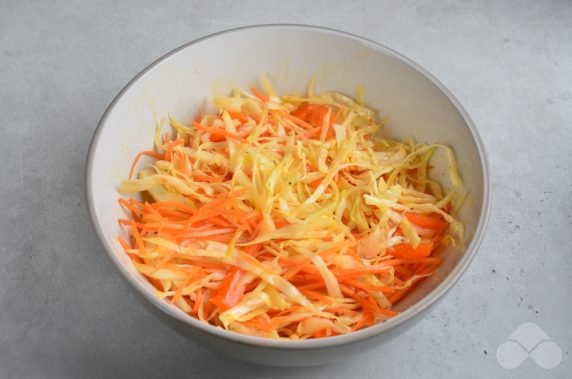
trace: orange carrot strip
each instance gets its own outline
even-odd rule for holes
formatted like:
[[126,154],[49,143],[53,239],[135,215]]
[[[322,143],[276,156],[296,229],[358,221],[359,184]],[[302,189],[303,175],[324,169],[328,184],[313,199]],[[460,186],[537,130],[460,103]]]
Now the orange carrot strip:
[[204,308],[203,308],[206,320],[210,320],[212,318],[214,311],[215,313],[218,309],[215,304],[210,301],[210,300],[212,296],[212,291],[209,289],[206,290],[205,299]]
[[184,140],[182,138],[173,141],[166,144],[165,149],[165,157],[164,159],[168,161],[171,161],[171,157],[173,148],[176,146],[184,144]]
[[198,311],[202,303],[203,298],[202,300],[203,293],[202,295],[203,290],[204,289],[200,288],[195,291],[195,300],[191,314],[196,315],[198,314]]
[[248,122],[248,117],[241,112],[238,112],[228,111],[228,113],[231,118],[232,119],[240,121],[242,123]]
[[258,253],[261,249],[263,245],[261,244],[255,244],[247,246],[246,246],[242,248],[242,251],[250,255],[252,255]]
[[362,290],[375,291],[385,293],[391,293],[395,292],[395,289],[387,286],[378,286],[360,282],[356,280],[350,279],[344,279],[343,282],[348,284],[354,287],[364,289]]
[[431,216],[427,215],[408,212],[405,215],[410,222],[422,228],[430,229],[438,231],[443,230],[447,226],[447,222],[439,216]]
[[410,287],[396,291],[395,293],[389,296],[388,295],[388,299],[393,306],[394,305],[413,290],[414,286],[410,286]]
[[144,203],[144,208],[149,214],[160,218],[161,216],[162,215],[147,202]]
[[333,125],[332,118],[335,117],[332,113],[331,110],[328,109],[324,115],[322,117],[320,121],[321,126],[320,141],[324,141],[329,138],[332,133],[330,133],[333,128],[332,125]]
[[295,275],[309,265],[310,263],[309,259],[304,259],[302,262],[290,268],[283,276],[286,280],[288,280],[292,279]]
[[281,116],[293,122],[297,125],[306,129],[314,129],[314,127],[308,123],[299,118],[292,114],[285,113],[281,113]]
[[193,125],[197,128],[206,132],[207,132],[212,135],[216,135],[225,137],[229,139],[233,139],[243,143],[249,143],[246,139],[235,134],[219,128],[205,126],[199,123],[193,121]]
[[229,308],[237,304],[243,298],[245,289],[244,285],[240,284],[240,280],[243,274],[241,270],[234,266],[232,266],[218,288],[214,297],[209,300],[215,304],[220,311],[224,311]]
[[188,175],[188,170],[186,158],[183,152],[180,151],[176,153],[177,166],[177,170],[181,172],[184,175]]
[[341,269],[332,270],[333,274],[339,279],[373,273],[377,273],[387,271],[390,266],[405,264],[420,263],[439,264],[442,262],[442,258],[433,257],[427,257],[423,258],[399,259],[392,259],[384,261],[378,265],[366,266],[357,268],[345,269]]
[[231,227],[232,225],[231,223],[219,216],[215,216],[207,219],[209,222],[216,226],[223,227]]
[[182,212],[188,214],[193,214],[197,211],[191,207],[181,203],[169,201],[162,201],[160,202],[156,202],[151,204],[152,207],[157,210],[158,210],[160,214],[163,210],[168,209],[174,209],[180,212]]
[[264,102],[268,102],[269,100],[269,96],[263,94],[259,91],[253,86],[249,88],[251,89],[250,90],[254,96],[258,98],[260,101]]
[[276,228],[281,228],[285,226],[289,225],[289,222],[286,220],[282,218],[275,218],[277,219],[273,219],[274,225],[275,223]]
[[305,139],[309,139],[314,137],[320,134],[321,130],[322,130],[321,127],[316,127],[312,129],[302,137]]
[[331,304],[333,301],[327,297],[327,296],[315,291],[306,289],[301,290],[301,292],[306,296],[320,301],[326,304]]
[[132,235],[135,241],[136,245],[141,253],[145,254],[146,250],[142,239],[140,234],[134,221],[132,221],[131,224],[131,229]]
[[125,240],[118,236],[117,239],[120,244],[125,251],[131,249],[133,249],[132,248],[129,243],[125,241]]
[[203,116],[202,117],[202,112],[199,110],[197,113],[197,115],[194,120],[191,120],[191,122],[194,121],[199,122],[201,121]]
[[207,175],[195,173],[193,173],[192,178],[196,181],[202,182],[217,183],[221,183],[222,181],[222,179],[215,177]]
[[[190,276],[186,278],[180,286],[172,297],[170,301],[171,304],[176,302],[182,295],[182,293],[186,287],[192,283],[194,279],[194,275],[190,275]],[[159,265],[156,269],[157,269],[161,268],[160,267]]]
[[121,206],[126,209],[132,212],[132,217],[135,219],[139,219],[143,214],[143,210],[141,206],[139,206],[139,210],[130,199],[129,201],[122,198],[121,197],[118,201]]
[[335,313],[342,315],[347,315],[352,316],[356,314],[356,311],[354,310],[349,309],[341,307],[335,307],[333,308],[329,307],[325,309],[330,312]]
[[305,289],[310,290],[318,289],[321,288],[325,288],[325,283],[323,280],[319,280],[319,281],[311,283],[312,284],[307,284],[299,286],[297,287],[301,290]]
[[139,160],[142,156],[149,156],[153,158],[160,159],[164,159],[164,155],[160,153],[153,151],[149,150],[147,151],[143,151],[137,154],[131,166],[128,178],[131,179],[132,176],[136,166]]
[[426,257],[430,256],[433,248],[433,242],[429,241],[422,241],[415,249],[409,244],[398,244],[393,246],[388,249],[388,253],[396,258],[419,258]]
[[349,296],[360,305],[364,311],[364,314],[381,314],[387,316],[392,317],[398,314],[398,312],[393,311],[386,309],[381,308],[371,297],[362,297],[357,294],[346,286],[342,285],[340,287],[343,293]]
[[225,213],[227,207],[231,201],[230,199],[218,198],[202,206],[201,208],[197,209],[195,214],[189,218],[188,223],[190,225],[200,221],[207,220],[215,216],[219,216]]
[[299,105],[297,109],[293,110],[290,114],[296,117],[300,117],[301,118],[306,117],[307,114],[309,110],[309,106],[308,103],[304,102]]
[[269,332],[274,330],[273,326],[267,321],[261,317],[259,316],[258,316],[246,321],[242,321],[242,324],[250,328],[255,329],[262,331]]

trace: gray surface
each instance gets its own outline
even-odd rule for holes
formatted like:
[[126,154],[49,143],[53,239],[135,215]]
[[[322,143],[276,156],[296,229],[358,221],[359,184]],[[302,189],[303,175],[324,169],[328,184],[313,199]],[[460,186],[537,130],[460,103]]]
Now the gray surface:
[[[73,377],[236,377],[317,378],[350,377],[372,378],[391,377],[563,377],[572,370],[571,288],[572,284],[572,57],[572,3],[563,1],[477,2],[425,1],[388,4],[369,0],[358,6],[348,1],[317,2],[269,1],[262,2],[216,1],[210,2],[110,1],[85,4],[2,0],[0,4],[0,309],[0,378]],[[83,193],[84,163],[90,138],[105,107],[128,80],[150,62],[179,45],[206,34],[237,26],[273,22],[294,22],[328,26],[356,33],[380,42],[408,55],[442,80],[458,97],[475,120],[488,149],[493,171],[493,204],[491,224],[479,255],[462,280],[428,318],[391,343],[344,363],[308,369],[277,369],[254,366],[222,358],[187,341],[156,321],[133,297],[104,254],[88,221]],[[526,320],[537,323],[562,349],[563,359],[559,367],[545,371],[530,359],[515,370],[500,368],[494,353],[511,332]]]

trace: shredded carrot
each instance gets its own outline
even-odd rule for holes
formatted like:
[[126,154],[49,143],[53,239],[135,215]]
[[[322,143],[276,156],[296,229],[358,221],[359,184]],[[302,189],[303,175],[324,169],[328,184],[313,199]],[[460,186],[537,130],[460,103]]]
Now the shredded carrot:
[[416,213],[406,213],[407,219],[413,223],[423,228],[431,229],[439,231],[443,230],[448,224],[441,216],[437,215],[431,215],[433,214],[428,215]]
[[263,94],[254,87],[250,87],[250,90],[254,96],[256,96],[260,101],[264,102],[268,102],[269,100],[269,96]]
[[218,183],[222,182],[222,179],[218,178],[213,176],[195,173],[192,176],[193,179],[197,181],[204,182],[214,183]]
[[433,249],[433,242],[429,241],[421,242],[415,249],[409,244],[398,244],[391,247],[388,252],[390,254],[396,258],[417,258],[428,257],[431,253]]
[[242,275],[242,271],[233,266],[228,272],[225,278],[221,283],[216,292],[216,295],[211,300],[218,308],[219,310],[224,311],[240,302],[244,294],[244,285],[240,285],[240,280]]
[[171,160],[172,152],[174,147],[180,145],[181,145],[185,142],[184,141],[183,139],[177,139],[177,140],[166,143],[165,148],[166,150],[164,159],[167,160]]
[[[199,123],[195,122],[192,124],[197,128],[216,136],[223,137],[239,141],[240,142],[245,143],[249,142],[247,140],[235,134],[219,128],[205,126]],[[225,139],[223,138],[222,138],[216,141],[221,141]]]
[[148,156],[157,159],[163,159],[164,155],[164,154],[153,151],[143,151],[139,153],[138,153],[135,158],[130,169],[129,176],[127,177],[131,178],[132,177],[137,164],[139,160],[142,156]]
[[313,126],[301,119],[297,117],[293,114],[289,114],[284,112],[285,113],[281,113],[281,116],[293,122],[299,126],[300,126],[307,129],[313,129]]
[[198,311],[202,303],[203,297],[203,290],[204,289],[200,288],[196,290],[195,295],[195,301],[192,309],[191,314],[196,315],[198,314]]
[[241,112],[237,112],[229,111],[229,115],[232,119],[240,121],[242,123],[248,122],[248,117]]

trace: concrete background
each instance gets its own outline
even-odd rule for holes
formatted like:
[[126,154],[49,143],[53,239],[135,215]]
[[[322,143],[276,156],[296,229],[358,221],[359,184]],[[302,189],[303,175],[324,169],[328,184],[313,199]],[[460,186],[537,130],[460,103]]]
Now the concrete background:
[[[0,378],[58,378],[135,377],[250,378],[523,377],[568,377],[572,369],[572,308],[570,292],[572,281],[572,1],[409,1],[393,2],[309,1],[107,1],[77,2],[0,0]],[[88,220],[83,192],[84,166],[89,140],[106,106],[131,77],[156,58],[184,43],[213,32],[243,25],[278,22],[303,23],[332,27],[365,36],[400,51],[428,69],[456,94],[474,119],[488,148],[493,174],[493,205],[491,222],[480,253],[464,277],[431,315],[393,342],[343,363],[305,369],[279,369],[253,366],[221,357],[185,340],[161,324],[138,303],[116,273],[99,244]],[[562,363],[552,370],[541,369],[531,358],[514,370],[503,369],[496,361],[497,347],[523,322],[536,322],[562,350]]]

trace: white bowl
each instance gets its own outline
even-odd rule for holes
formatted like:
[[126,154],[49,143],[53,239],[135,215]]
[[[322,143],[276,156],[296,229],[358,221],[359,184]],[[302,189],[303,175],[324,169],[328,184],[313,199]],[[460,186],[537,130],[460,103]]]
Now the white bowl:
[[[430,74],[410,60],[388,48],[360,37],[333,30],[307,26],[285,25],[269,25],[235,29],[199,39],[170,52],[149,66],[128,83],[108,107],[97,128],[91,144],[87,165],[86,187],[89,210],[94,227],[105,249],[121,275],[149,308],[164,322],[199,344],[241,360],[268,365],[293,366],[316,365],[341,359],[378,345],[401,333],[422,317],[458,280],[475,255],[483,235],[488,216],[490,203],[489,171],[483,145],[475,127],[466,112],[450,92]],[[297,341],[272,340],[236,334],[201,322],[187,315],[174,306],[154,296],[152,287],[132,266],[130,260],[116,242],[115,237],[122,234],[116,220],[125,216],[118,204],[117,186],[128,174],[131,162],[137,152],[152,147],[154,129],[158,119],[171,114],[182,120],[188,120],[199,109],[207,107],[213,95],[227,94],[232,85],[244,88],[260,84],[261,74],[267,74],[278,93],[303,92],[311,76],[317,73],[317,91],[339,91],[352,95],[357,84],[365,85],[366,103],[390,118],[384,133],[397,138],[414,137],[417,141],[445,143],[455,148],[461,174],[471,197],[459,216],[466,225],[466,240],[462,246],[441,251],[446,261],[433,276],[423,282],[404,300],[398,304],[400,315],[385,322],[350,334],[320,339]],[[446,171],[446,162],[437,160],[437,173]]]

